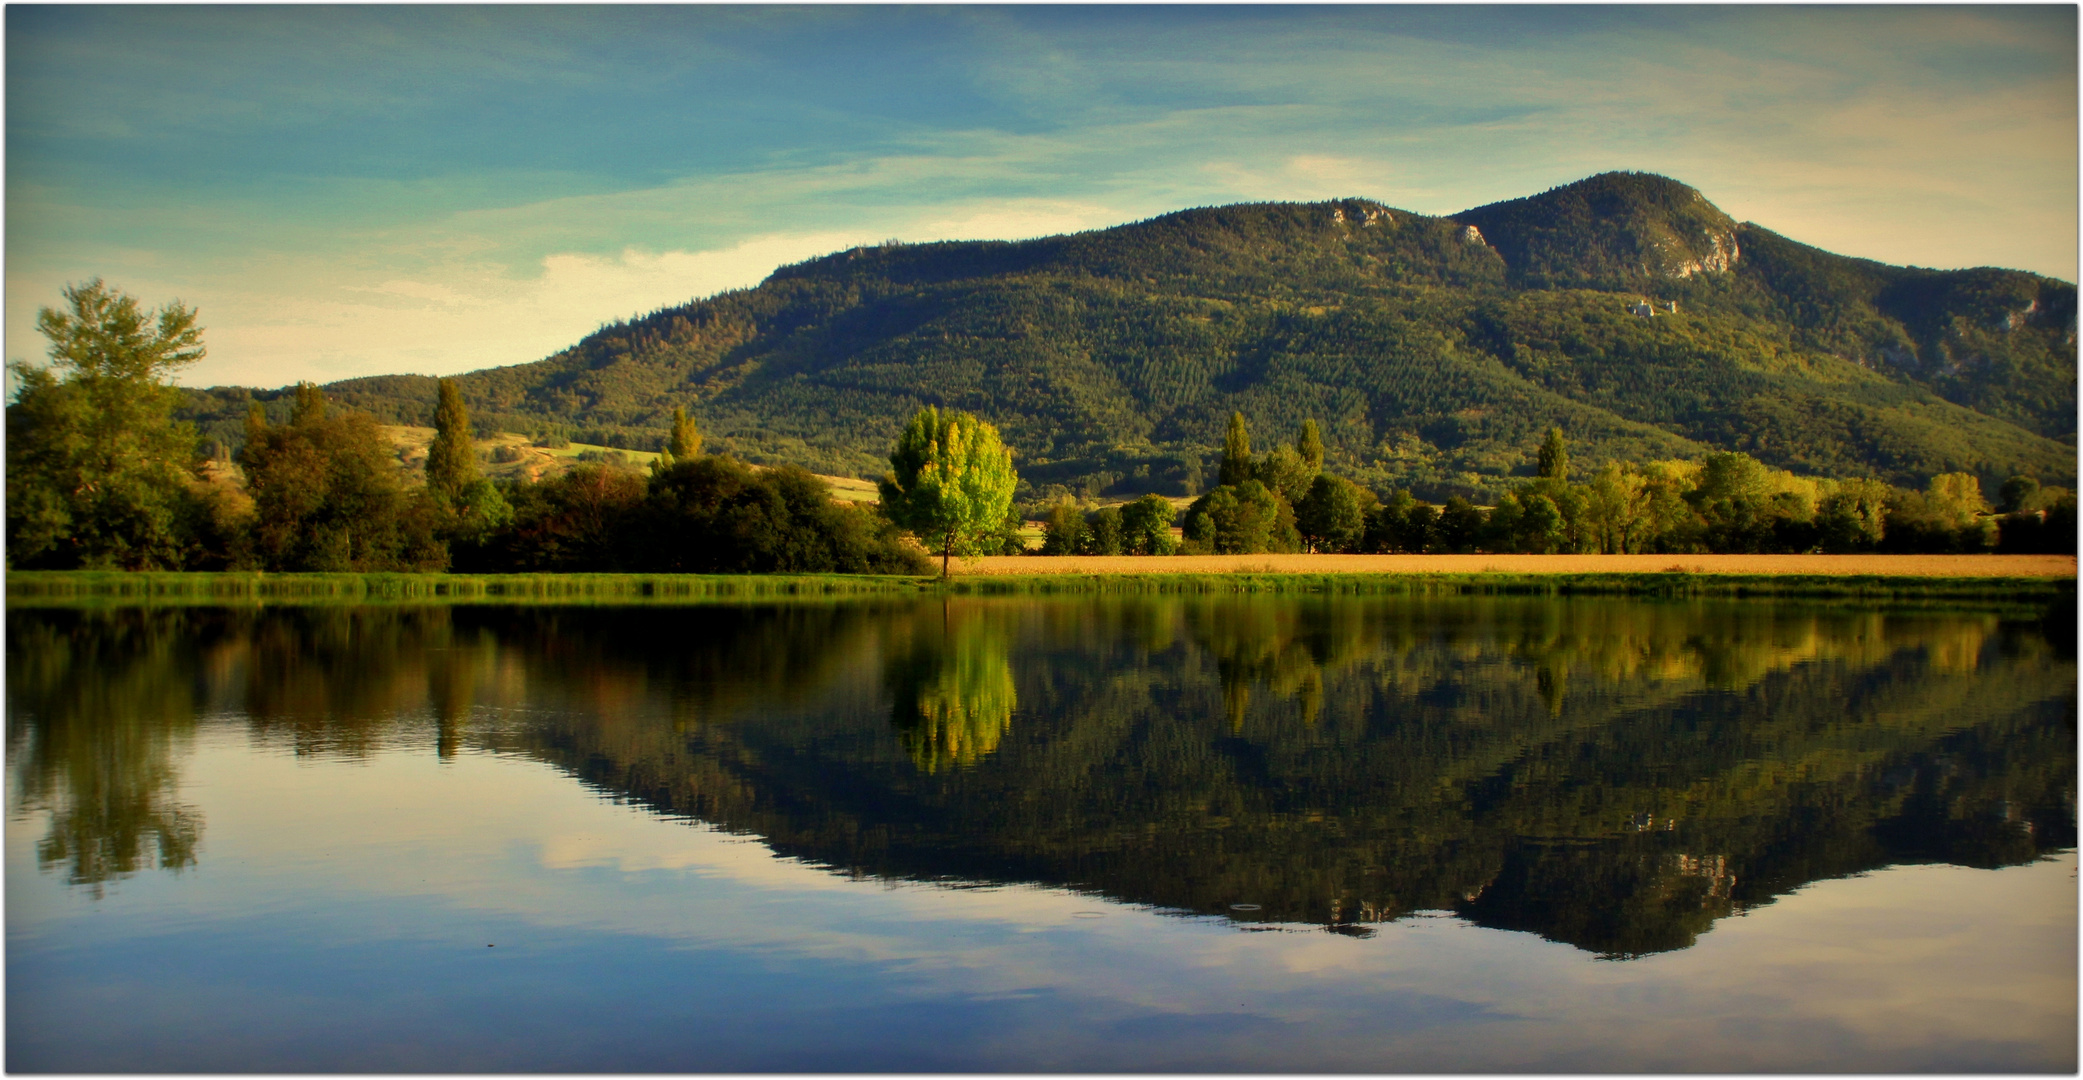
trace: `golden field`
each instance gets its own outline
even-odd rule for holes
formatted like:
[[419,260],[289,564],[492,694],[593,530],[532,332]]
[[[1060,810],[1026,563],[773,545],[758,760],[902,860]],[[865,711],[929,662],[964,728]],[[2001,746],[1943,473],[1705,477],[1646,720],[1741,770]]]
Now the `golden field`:
[[1201,556],[1001,556],[954,562],[950,570],[957,575],[989,575],[1197,573],[1412,574],[1546,573],[1569,574],[1685,572],[1699,574],[1969,578],[2076,577],[2077,558],[2069,555],[1846,555],[1793,554],[1769,555],[1704,554],[1696,555],[1354,555],[1261,554]]

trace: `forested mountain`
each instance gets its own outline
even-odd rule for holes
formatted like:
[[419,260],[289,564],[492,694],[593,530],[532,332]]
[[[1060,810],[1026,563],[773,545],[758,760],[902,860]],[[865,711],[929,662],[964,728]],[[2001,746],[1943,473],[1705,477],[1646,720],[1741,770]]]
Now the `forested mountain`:
[[[607,327],[550,358],[458,377],[479,425],[652,450],[665,439],[674,407],[686,407],[718,449],[834,474],[879,475],[898,428],[924,403],[974,410],[1002,429],[1027,485],[1096,494],[1201,491],[1229,412],[1241,409],[1260,438],[1289,440],[1307,417],[1321,423],[1330,469],[1380,489],[1408,485],[1425,497],[1496,495],[1507,477],[1528,474],[1543,430],[1566,429],[1586,474],[1608,460],[1686,457],[1732,448],[1802,474],[1871,476],[1917,488],[1937,472],[1974,472],[1989,490],[2015,472],[2075,484],[2076,286],[2016,271],[1910,269],[1833,255],[1728,217],[1690,187],[1655,175],[1608,173],[1538,195],[1435,219],[1364,200],[1197,208],[1115,228],[1022,242],[956,242],[859,248],[779,269],[762,284]],[[330,384],[331,399],[400,422],[426,423],[434,402],[434,379],[393,375]],[[189,414],[209,434],[234,444],[251,397],[287,414],[287,391],[191,391]]]

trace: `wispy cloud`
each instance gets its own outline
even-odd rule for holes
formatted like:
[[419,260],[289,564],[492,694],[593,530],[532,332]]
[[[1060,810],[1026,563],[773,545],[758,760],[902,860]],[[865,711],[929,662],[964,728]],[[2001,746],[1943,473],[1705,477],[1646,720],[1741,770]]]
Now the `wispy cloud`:
[[28,318],[67,281],[99,274],[128,289],[202,305],[214,356],[193,378],[262,383],[407,369],[443,372],[537,358],[608,319],[756,281],[775,265],[860,241],[1025,236],[1118,223],[1194,204],[1360,195],[1423,213],[1447,213],[1619,167],[1663,172],[1695,185],[1733,214],[1846,254],[1940,266],[1996,264],[2076,277],[2076,18],[2073,8],[833,8],[262,8],[14,9],[8,9],[8,356],[39,354]]

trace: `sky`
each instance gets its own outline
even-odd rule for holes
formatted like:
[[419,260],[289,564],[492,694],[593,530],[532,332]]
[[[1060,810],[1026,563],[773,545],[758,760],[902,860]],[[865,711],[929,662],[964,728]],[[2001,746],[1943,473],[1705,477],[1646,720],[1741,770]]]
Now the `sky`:
[[199,310],[210,353],[182,382],[266,386],[394,373],[446,374],[540,359],[619,319],[757,283],[778,266],[881,240],[1014,239],[1106,227],[1195,205],[1365,197],[1416,213],[1447,214],[1617,169],[1657,172],[1692,185],[1732,216],[1838,253],[1931,267],[2003,266],[2076,281],[2078,216],[2076,7],[851,6],[10,6],[6,7],[6,358],[42,359],[34,313],[95,276],[155,307],[176,299]]

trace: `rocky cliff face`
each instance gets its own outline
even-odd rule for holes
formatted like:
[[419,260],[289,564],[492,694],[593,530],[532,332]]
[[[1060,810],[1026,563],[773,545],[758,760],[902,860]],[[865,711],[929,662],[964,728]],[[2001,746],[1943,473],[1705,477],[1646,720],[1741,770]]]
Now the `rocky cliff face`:
[[1454,220],[1479,228],[1482,236],[1503,255],[1512,276],[1524,285],[1629,289],[1660,280],[1731,271],[1741,257],[1737,223],[1692,188],[1664,177],[1630,173],[1606,173],[1531,197],[1492,204],[1453,215]]
[[1709,230],[1687,251],[1674,244],[1659,244],[1659,254],[1667,256],[1655,270],[1672,277],[1687,278],[1699,273],[1732,271],[1740,257],[1740,246],[1732,229],[1727,231]]

